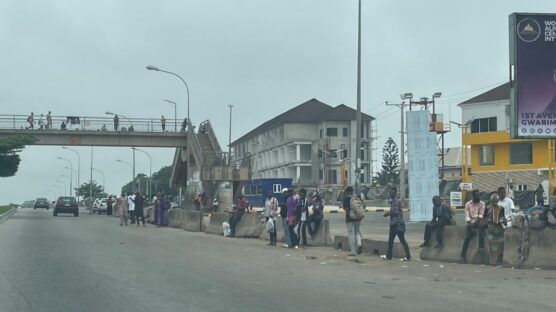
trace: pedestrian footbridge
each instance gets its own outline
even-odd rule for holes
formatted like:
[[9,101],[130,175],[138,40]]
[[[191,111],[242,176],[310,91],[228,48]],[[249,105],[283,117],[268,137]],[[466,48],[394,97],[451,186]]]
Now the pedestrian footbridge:
[[111,117],[63,116],[51,116],[51,123],[46,122],[48,118],[35,115],[32,124],[26,115],[0,115],[0,139],[15,135],[32,135],[36,140],[35,145],[82,146],[146,147],[158,147],[185,148],[187,144],[187,134],[185,121],[167,119],[163,125],[160,119],[138,118],[127,118],[120,115],[117,122]]

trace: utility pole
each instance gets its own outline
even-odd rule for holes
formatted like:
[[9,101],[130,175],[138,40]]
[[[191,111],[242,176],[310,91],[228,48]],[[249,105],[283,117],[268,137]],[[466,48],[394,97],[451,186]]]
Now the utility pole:
[[230,104],[231,105],[228,105],[230,110],[229,115],[229,136],[228,153],[228,164],[231,165],[231,139],[232,121],[232,108],[235,106]]
[[133,158],[132,167],[132,193],[135,193],[136,188],[135,185],[135,149],[132,149]]
[[90,184],[89,191],[90,207],[89,213],[91,214],[93,213],[93,209],[92,204],[93,206],[92,191],[92,181],[93,163],[93,146],[91,146],[91,155],[90,174]]
[[399,108],[401,113],[400,140],[400,169],[400,185],[399,189],[400,198],[403,204],[405,197],[405,139],[405,124],[404,117],[405,113],[404,110],[405,106],[410,106],[404,102],[397,104],[391,104],[387,102],[385,104],[388,106],[395,106]]
[[357,70],[357,101],[356,124],[355,163],[355,183],[354,187],[355,194],[359,194],[359,181],[361,162],[361,0],[358,0],[358,41]]

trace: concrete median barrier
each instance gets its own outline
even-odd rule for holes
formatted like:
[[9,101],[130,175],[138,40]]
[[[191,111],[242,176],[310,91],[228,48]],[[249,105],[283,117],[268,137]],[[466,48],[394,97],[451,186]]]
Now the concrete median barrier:
[[202,212],[194,211],[185,211],[184,209],[183,220],[184,220],[183,225],[183,229],[187,231],[198,232],[204,232],[205,228],[205,227],[202,220],[203,216]]
[[260,220],[264,218],[256,213],[244,213],[239,221],[236,226],[235,237],[256,238],[260,237],[264,229],[264,223]]
[[216,213],[212,213],[210,214],[210,218],[209,225],[205,228],[205,233],[210,234],[223,235],[222,223],[224,222],[228,222],[230,215],[229,213],[225,212],[218,212]]
[[547,228],[543,230],[531,230],[523,236],[520,229],[511,228],[506,230],[506,240],[504,250],[504,264],[516,268],[529,268],[556,269],[556,230]]
[[169,227],[176,228],[183,228],[185,223],[186,223],[186,211],[182,209],[172,209],[168,210],[168,221]]
[[[420,259],[425,260],[448,262],[457,262],[460,257],[461,251],[465,237],[466,227],[462,226],[450,225],[452,226],[445,226],[443,232],[443,248],[434,248],[437,244],[435,231],[433,231],[430,243],[430,247],[423,248],[420,253]],[[480,236],[477,232],[470,242],[466,257],[468,262],[474,264],[483,264],[488,263],[484,248],[485,245],[484,240],[480,241],[479,237],[483,237],[484,235]]]
[[[333,242],[330,235],[329,228],[329,220],[322,220],[320,227],[316,234],[314,240],[309,234],[307,230],[307,242],[309,246],[332,246]],[[277,242],[279,243],[284,241],[284,237],[283,224],[282,218],[277,218],[276,221],[277,238]],[[260,237],[261,239],[270,240],[270,236],[264,227]]]
[[[364,238],[361,240],[362,246],[362,255],[378,256],[387,254],[388,243],[387,240],[365,239]],[[349,243],[347,236],[339,235],[334,237],[334,241],[333,245],[335,249],[340,249],[346,251],[350,251]],[[393,258],[405,258],[405,252],[402,245],[398,241],[394,241],[393,248],[392,252]]]

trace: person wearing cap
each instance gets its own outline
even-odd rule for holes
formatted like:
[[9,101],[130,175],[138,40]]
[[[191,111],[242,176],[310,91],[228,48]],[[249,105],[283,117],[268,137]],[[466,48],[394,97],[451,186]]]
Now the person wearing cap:
[[289,191],[287,188],[283,188],[282,191],[282,199],[279,204],[280,208],[280,216],[282,220],[283,227],[284,233],[284,242],[283,247],[287,248],[291,246],[290,232],[289,227],[287,220],[287,209],[286,205],[289,195]]

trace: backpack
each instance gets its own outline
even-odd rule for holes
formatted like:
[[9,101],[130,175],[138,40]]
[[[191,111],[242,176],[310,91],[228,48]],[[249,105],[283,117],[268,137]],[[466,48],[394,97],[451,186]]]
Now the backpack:
[[365,216],[364,214],[365,210],[365,206],[363,201],[360,196],[355,196],[350,199],[350,204],[349,217],[354,220],[362,220]]

